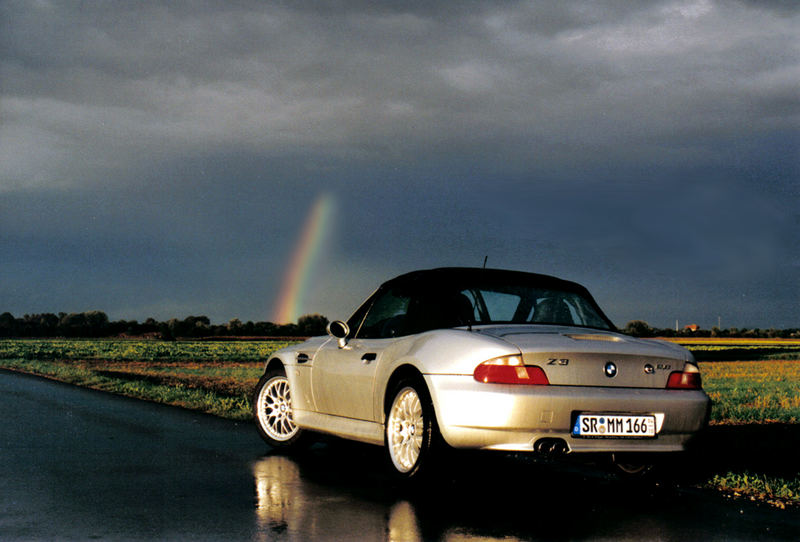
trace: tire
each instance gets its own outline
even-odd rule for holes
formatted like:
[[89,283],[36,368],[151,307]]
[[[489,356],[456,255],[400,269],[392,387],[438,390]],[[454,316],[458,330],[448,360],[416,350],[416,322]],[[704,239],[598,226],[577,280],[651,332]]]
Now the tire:
[[390,391],[391,402],[388,407],[384,432],[384,441],[388,462],[394,473],[401,480],[419,479],[430,473],[441,448],[439,433],[431,400],[427,388],[420,379],[402,379]]
[[272,447],[286,449],[297,448],[308,439],[308,434],[293,422],[291,395],[288,378],[283,367],[276,367],[267,371],[260,379],[255,389],[253,397],[253,413],[259,433],[264,440]]

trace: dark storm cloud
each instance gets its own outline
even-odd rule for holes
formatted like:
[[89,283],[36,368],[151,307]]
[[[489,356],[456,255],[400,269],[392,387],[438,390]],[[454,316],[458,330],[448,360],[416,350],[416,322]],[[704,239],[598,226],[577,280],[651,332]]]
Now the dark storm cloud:
[[[584,161],[593,168],[599,160],[658,154],[717,135],[769,123],[786,124],[786,113],[797,110],[795,54],[786,48],[791,21],[762,14],[759,30],[731,31],[731,22],[745,29],[741,6],[647,4],[633,9],[626,4],[546,6],[475,4],[458,11],[441,7],[400,12],[339,5],[325,12],[259,4],[212,11],[210,4],[122,9],[114,4],[99,8],[34,8],[12,19],[4,39],[6,106],[14,130],[16,118],[23,118],[30,139],[47,134],[63,151],[50,150],[55,168],[77,152],[111,151],[131,160],[140,160],[140,151],[226,144],[277,153],[301,144],[313,152],[355,159],[405,161],[407,154],[474,151],[477,147],[491,157],[559,168],[563,159]],[[103,176],[105,159],[91,158]],[[620,143],[637,145],[620,153]],[[62,127],[73,139],[53,132]]]
[[[266,318],[293,242],[315,196],[325,190],[337,197],[337,236],[330,241],[329,273],[320,273],[319,283],[344,291],[417,266],[479,263],[488,252],[497,264],[564,275],[587,281],[621,309],[612,316],[620,323],[638,316],[663,325],[679,314],[709,320],[704,307],[724,306],[743,325],[796,325],[798,262],[798,135],[800,59],[797,5],[780,2],[697,2],[426,2],[380,5],[369,2],[296,3],[229,2],[117,3],[4,2],[0,7],[0,203],[4,260],[13,263],[16,277],[39,262],[41,274],[87,285],[79,296],[54,296],[50,304],[25,302],[40,283],[30,277],[9,280],[0,293],[14,311],[70,310],[58,305],[95,295],[97,307],[140,319],[148,306],[169,317],[178,311],[210,313],[212,317]],[[736,287],[756,288],[778,310],[768,318],[756,300],[736,305],[725,293]],[[343,314],[367,291],[330,297],[313,310]],[[653,282],[670,285],[655,309],[638,301]],[[86,273],[87,263],[122,270],[117,282]],[[675,291],[711,292],[703,303],[676,298]]]

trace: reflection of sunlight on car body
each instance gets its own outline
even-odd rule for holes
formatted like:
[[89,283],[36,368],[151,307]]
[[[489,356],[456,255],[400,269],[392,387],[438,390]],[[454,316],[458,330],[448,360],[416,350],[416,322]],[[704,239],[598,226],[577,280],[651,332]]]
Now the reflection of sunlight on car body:
[[514,414],[515,397],[507,394],[486,394],[476,398],[475,394],[468,391],[460,391],[454,386],[454,390],[448,397],[447,411],[451,413],[454,425],[467,428],[488,428],[506,425],[511,422]]

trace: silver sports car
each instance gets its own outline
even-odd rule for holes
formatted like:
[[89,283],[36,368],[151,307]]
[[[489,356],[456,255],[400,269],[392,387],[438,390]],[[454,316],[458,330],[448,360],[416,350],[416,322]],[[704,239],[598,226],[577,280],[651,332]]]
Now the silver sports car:
[[555,277],[514,271],[462,268],[442,268],[408,273],[382,284],[346,322],[334,321],[328,327],[329,336],[317,337],[279,351],[270,358],[255,391],[253,409],[259,432],[272,447],[299,447],[313,431],[385,446],[390,464],[400,477],[411,478],[422,474],[445,447],[555,454],[608,453],[624,471],[644,468],[652,454],[683,451],[692,437],[706,425],[711,401],[702,390],[700,374],[691,354],[678,345],[620,335],[584,287]]

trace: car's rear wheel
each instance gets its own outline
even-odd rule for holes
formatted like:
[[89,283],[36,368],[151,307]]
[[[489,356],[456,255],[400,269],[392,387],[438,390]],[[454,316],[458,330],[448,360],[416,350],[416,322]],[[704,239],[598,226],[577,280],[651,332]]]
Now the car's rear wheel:
[[389,461],[395,473],[402,479],[410,479],[417,478],[428,471],[436,452],[438,437],[438,429],[430,396],[424,384],[416,379],[403,379],[392,388],[391,396],[392,400],[387,413],[384,439]]
[[255,390],[253,400],[253,411],[259,433],[269,445],[278,448],[288,448],[297,446],[306,440],[306,433],[295,424],[293,418],[291,392],[288,379],[282,367],[277,367],[267,371],[260,379]]

